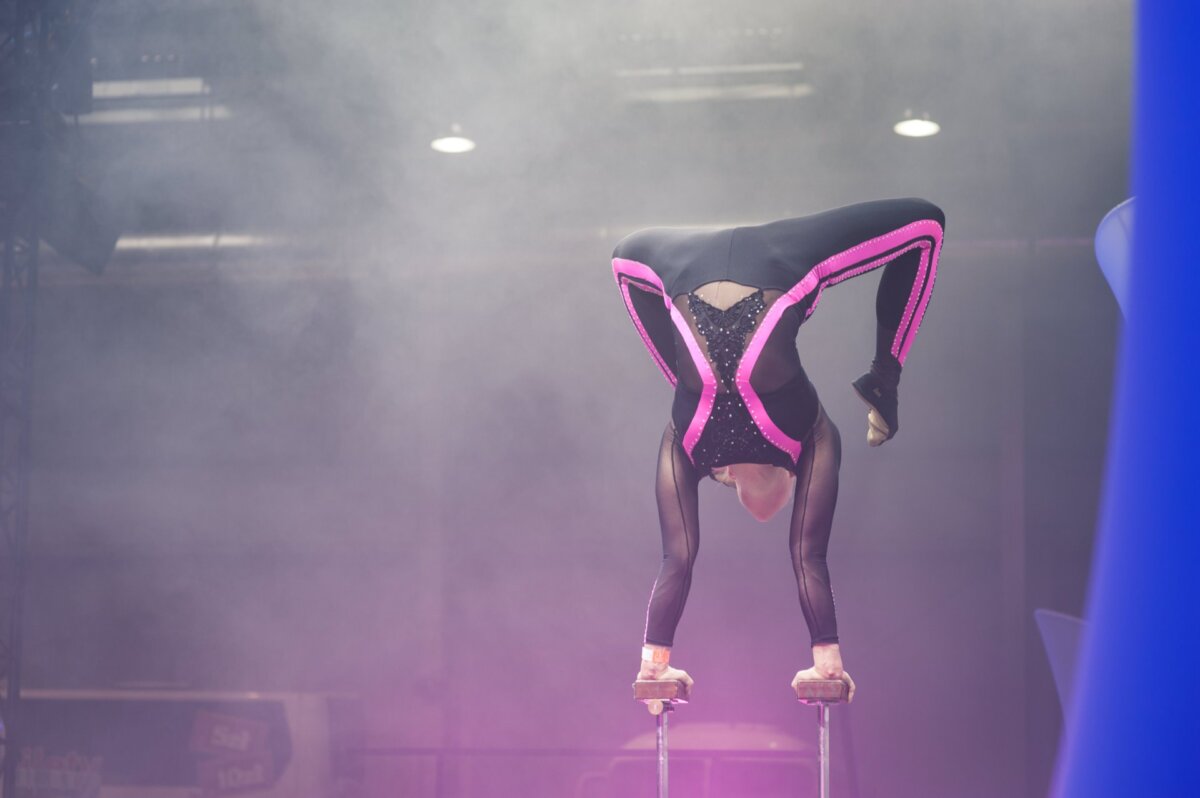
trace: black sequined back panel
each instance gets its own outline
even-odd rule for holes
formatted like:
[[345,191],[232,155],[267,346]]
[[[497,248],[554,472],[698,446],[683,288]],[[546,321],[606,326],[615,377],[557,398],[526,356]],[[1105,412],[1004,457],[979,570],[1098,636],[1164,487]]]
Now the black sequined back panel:
[[719,392],[736,392],[735,380],[737,367],[744,353],[748,337],[754,330],[761,315],[767,307],[761,288],[724,310],[719,309],[701,299],[694,293],[688,293],[687,298],[689,310],[700,334],[705,340],[711,363],[720,379]]
[[753,421],[735,382],[737,370],[748,341],[768,305],[760,288],[723,311],[706,302],[693,293],[687,295],[688,310],[708,352],[708,358],[717,378],[717,389],[712,412],[692,452],[692,460],[698,468],[708,469],[735,463],[765,463],[793,467],[793,463],[785,452],[768,442]]

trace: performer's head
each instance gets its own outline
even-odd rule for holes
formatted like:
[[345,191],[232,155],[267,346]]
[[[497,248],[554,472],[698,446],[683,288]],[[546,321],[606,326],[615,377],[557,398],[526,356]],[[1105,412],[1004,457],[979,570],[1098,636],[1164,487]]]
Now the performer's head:
[[761,522],[767,521],[786,505],[793,493],[795,476],[792,472],[777,466],[758,464],[734,464],[713,469],[713,478],[723,484],[736,489],[739,500],[755,519]]

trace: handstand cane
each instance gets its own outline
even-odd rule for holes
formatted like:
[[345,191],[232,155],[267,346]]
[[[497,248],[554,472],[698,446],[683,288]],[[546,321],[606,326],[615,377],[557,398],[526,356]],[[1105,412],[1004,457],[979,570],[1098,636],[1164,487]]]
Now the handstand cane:
[[668,798],[668,766],[667,717],[677,703],[687,703],[689,696],[689,689],[683,682],[672,680],[638,680],[633,685],[635,699],[644,703],[651,714],[656,717],[657,732],[656,737],[658,776],[657,798]]
[[829,798],[830,794],[830,721],[829,708],[831,704],[846,702],[848,695],[848,686],[843,680],[813,680],[798,682],[795,687],[797,698],[800,702],[810,705],[816,704],[818,711],[818,728],[819,736],[818,759],[818,798]]

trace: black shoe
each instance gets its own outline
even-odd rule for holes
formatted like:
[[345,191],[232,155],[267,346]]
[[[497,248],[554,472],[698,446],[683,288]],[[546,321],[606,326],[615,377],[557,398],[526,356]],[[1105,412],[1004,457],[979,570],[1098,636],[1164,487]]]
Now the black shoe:
[[861,399],[870,407],[877,411],[886,426],[884,432],[886,436],[884,440],[890,440],[898,430],[898,393],[895,386],[891,384],[876,373],[873,369],[852,382],[852,386]]

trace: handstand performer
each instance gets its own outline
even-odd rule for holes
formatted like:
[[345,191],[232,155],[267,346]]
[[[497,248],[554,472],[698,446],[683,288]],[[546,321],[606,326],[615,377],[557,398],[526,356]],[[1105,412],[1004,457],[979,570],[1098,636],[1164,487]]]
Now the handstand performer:
[[868,444],[877,447],[898,432],[897,391],[901,370],[932,293],[945,218],[937,206],[916,198],[860,203],[804,217],[718,231],[657,228],[640,231],[622,240],[614,250],[613,267],[625,304],[651,355],[675,389],[671,418],[661,441],[655,489],[664,551],[648,609],[639,679],[677,679],[691,685],[690,675],[669,665],[669,652],[688,593],[699,542],[698,483],[705,475],[736,489],[740,502],[760,521],[768,520],[794,496],[790,530],[790,550],[815,661],[793,679],[842,679],[855,689],[842,664],[826,555],[838,489],[841,443],[801,365],[794,341],[800,326],[812,313],[824,288],[883,266],[876,302],[876,351],[870,370],[851,384],[868,406]]

